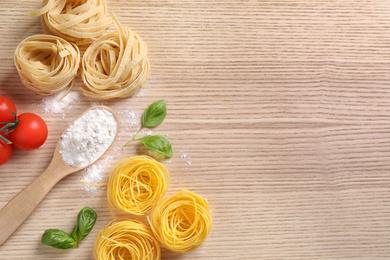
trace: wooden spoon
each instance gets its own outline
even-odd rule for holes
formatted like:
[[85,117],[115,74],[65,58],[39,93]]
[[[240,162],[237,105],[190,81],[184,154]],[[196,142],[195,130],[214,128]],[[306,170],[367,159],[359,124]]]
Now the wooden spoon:
[[[61,140],[60,138],[55,149],[53,158],[46,170],[34,181],[15,196],[0,212],[0,246],[4,243],[15,230],[23,223],[52,188],[55,184],[68,175],[81,170],[89,166],[93,163],[82,167],[73,167],[64,162],[59,152],[59,148]],[[113,114],[117,122],[119,129],[119,120],[115,112],[108,107],[102,106],[94,106],[85,111],[78,117],[71,124],[88,111],[94,109],[105,109]],[[62,135],[66,132],[66,128]]]

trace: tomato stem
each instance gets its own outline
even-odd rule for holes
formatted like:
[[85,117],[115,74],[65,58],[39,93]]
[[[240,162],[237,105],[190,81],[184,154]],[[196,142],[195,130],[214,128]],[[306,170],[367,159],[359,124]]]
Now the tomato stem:
[[10,111],[14,116],[14,121],[10,122],[4,122],[0,123],[0,124],[4,124],[6,125],[1,128],[0,127],[0,132],[5,132],[5,130],[9,130],[7,131],[6,132],[6,133],[10,133],[10,132],[14,131],[19,124],[20,122],[20,118],[18,121],[17,116],[11,109]]
[[5,136],[0,135],[0,140],[1,140],[8,144],[12,144],[13,143],[4,137]]

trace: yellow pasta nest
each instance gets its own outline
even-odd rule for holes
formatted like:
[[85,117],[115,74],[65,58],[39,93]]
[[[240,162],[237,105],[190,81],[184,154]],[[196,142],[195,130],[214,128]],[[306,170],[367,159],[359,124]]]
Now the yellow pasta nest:
[[146,45],[137,34],[127,27],[123,28],[114,15],[113,17],[117,30],[107,35],[103,36],[89,46],[84,55],[82,61],[82,79],[85,85],[82,89],[85,95],[98,99],[107,99],[119,97],[123,98],[128,97],[136,93],[146,80],[149,70],[149,62],[147,58],[147,49]]
[[125,221],[112,222],[104,228],[100,230],[95,241],[94,248],[94,256],[95,260],[139,259],[146,260],[157,260],[161,259],[161,250],[158,242],[154,237],[149,227],[137,221],[131,220],[123,220]]
[[148,156],[134,156],[134,157],[122,159],[116,163],[111,172],[108,183],[107,194],[110,209],[116,209],[116,210],[137,215],[142,215],[151,209],[165,194],[169,185],[169,173],[165,166],[161,163]]
[[90,44],[103,34],[111,25],[112,20],[107,15],[106,0],[43,0],[43,7],[39,10],[30,12],[28,15],[34,17],[41,16],[42,24],[45,33],[50,34],[50,32],[69,41],[74,42],[79,45]]
[[80,60],[80,53],[78,48],[74,43],[70,43],[56,36],[46,35],[36,35],[27,38],[20,43],[16,49],[14,56],[14,62],[23,84],[28,88],[42,95],[49,95],[60,91],[67,87],[72,87],[74,83],[78,71]]
[[206,199],[195,193],[184,189],[181,190],[181,191],[160,201],[154,208],[149,221],[153,232],[156,237],[163,246],[173,251],[185,253],[194,250],[202,244],[210,232],[212,225],[212,221],[208,203]]

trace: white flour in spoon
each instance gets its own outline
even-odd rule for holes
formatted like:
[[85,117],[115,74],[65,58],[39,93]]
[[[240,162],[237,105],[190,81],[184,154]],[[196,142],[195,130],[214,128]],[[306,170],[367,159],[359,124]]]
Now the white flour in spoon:
[[74,122],[62,136],[61,139],[59,150],[63,160],[72,167],[82,167],[90,164],[96,160],[107,150],[114,140],[117,132],[118,124],[113,114],[105,109],[92,109],[84,114]]

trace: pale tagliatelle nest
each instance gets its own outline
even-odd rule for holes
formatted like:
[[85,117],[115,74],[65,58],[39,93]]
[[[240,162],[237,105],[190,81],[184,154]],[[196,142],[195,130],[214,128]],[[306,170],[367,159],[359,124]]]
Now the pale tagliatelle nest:
[[82,72],[81,70],[82,79],[85,85],[82,89],[85,95],[98,99],[109,99],[118,97],[123,98],[131,96],[145,83],[149,70],[149,62],[147,56],[147,46],[136,33],[126,26],[124,29],[114,15],[113,17],[117,30],[107,35],[103,36],[89,46],[85,52],[82,61]]
[[68,42],[60,37],[49,35],[35,35],[25,39],[17,46],[14,56],[14,62],[21,79],[24,86],[42,95],[49,95],[60,91],[68,87],[70,89],[73,85],[78,72],[80,61],[80,52],[76,44]]
[[107,16],[106,0],[43,0],[43,7],[40,9],[35,11],[29,12],[29,16],[34,17],[41,16],[42,24],[44,31],[48,34],[52,33],[67,40],[67,41],[74,42],[79,45],[83,45],[91,43],[104,34],[107,29],[111,26],[112,20],[111,18]]

